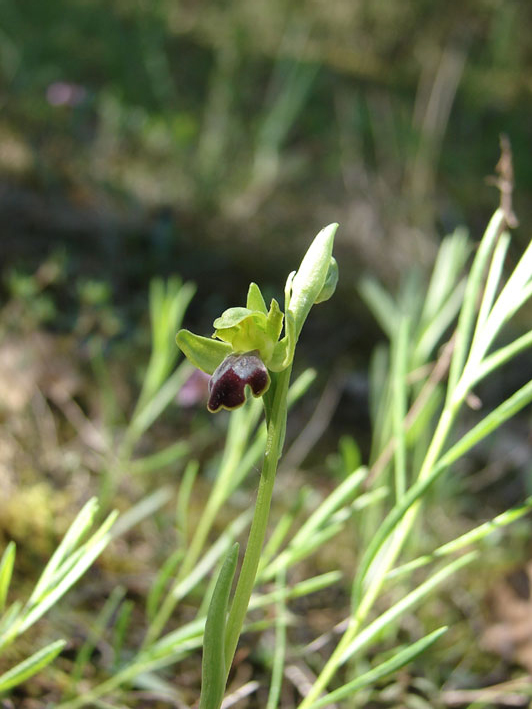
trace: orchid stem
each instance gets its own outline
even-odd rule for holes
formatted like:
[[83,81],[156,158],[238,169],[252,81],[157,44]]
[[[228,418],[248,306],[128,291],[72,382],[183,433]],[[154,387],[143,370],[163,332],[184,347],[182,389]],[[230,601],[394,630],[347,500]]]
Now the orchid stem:
[[292,366],[290,366],[278,375],[271,414],[268,424],[268,438],[259,485],[253,520],[251,526],[245,554],[227,621],[225,648],[225,663],[227,674],[229,673],[243,625],[255,581],[266,532],[275,479],[286,427],[287,395]]

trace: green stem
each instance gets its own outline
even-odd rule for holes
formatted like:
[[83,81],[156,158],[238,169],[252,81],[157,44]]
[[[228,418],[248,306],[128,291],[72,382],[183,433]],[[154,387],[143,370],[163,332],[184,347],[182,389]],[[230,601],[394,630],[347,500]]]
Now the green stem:
[[225,663],[228,674],[235,653],[253,589],[265,537],[278,462],[285,433],[288,389],[291,371],[291,365],[278,375],[272,409],[268,427],[268,434],[266,448],[256,501],[254,516],[242,565],[226,626]]

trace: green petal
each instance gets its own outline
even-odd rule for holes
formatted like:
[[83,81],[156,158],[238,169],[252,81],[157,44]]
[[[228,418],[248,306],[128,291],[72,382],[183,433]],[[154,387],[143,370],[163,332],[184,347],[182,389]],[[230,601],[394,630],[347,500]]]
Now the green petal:
[[270,305],[270,309],[267,315],[266,326],[266,333],[273,343],[276,343],[281,333],[284,316],[280,309],[278,302],[273,298]]
[[215,370],[232,350],[230,345],[219,341],[197,335],[187,330],[183,329],[176,334],[176,341],[178,346],[190,362],[196,367],[209,374],[213,374]]
[[224,313],[214,321],[213,326],[216,330],[227,329],[236,326],[245,319],[253,314],[253,311],[247,308],[241,307],[233,307],[224,311]]
[[249,310],[253,310],[258,311],[266,315],[268,313],[265,302],[259,287],[256,283],[252,282],[249,287],[246,306]]
[[297,340],[296,327],[296,323],[294,317],[290,311],[287,311],[285,322],[286,335],[276,344],[271,358],[267,365],[270,370],[275,372],[279,372],[287,368],[293,359]]

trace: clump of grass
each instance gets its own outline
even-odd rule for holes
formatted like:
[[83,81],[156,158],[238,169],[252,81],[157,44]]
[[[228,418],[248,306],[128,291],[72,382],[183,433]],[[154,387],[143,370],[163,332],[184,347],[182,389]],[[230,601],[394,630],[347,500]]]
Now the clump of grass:
[[[532,243],[507,277],[503,268],[510,241],[508,206],[496,210],[474,254],[466,233],[459,230],[443,240],[427,290],[410,278],[397,299],[371,280],[361,283],[361,291],[390,341],[376,351],[371,370],[372,447],[368,466],[362,466],[355,441],[346,439],[341,443],[342,476],[301,523],[299,512],[310,501],[304,489],[269,530],[269,510],[290,407],[308,389],[314,374],[307,371],[291,383],[291,373],[299,336],[314,304],[333,295],[337,272],[331,257],[335,226],[328,227],[315,239],[297,272],[289,275],[285,290],[284,318],[275,300],[268,310],[258,286],[251,284],[245,308],[232,308],[215,321],[216,340],[181,331],[177,340],[187,356],[213,376],[211,390],[222,382],[234,395],[235,377],[261,375],[261,391],[230,415],[224,450],[212,488],[195,524],[189,516],[200,466],[188,447],[174,444],[144,460],[134,457],[137,443],[184,384],[187,364],[177,365],[172,340],[174,326],[181,321],[193,291],[177,281],[153,284],[151,303],[153,352],[137,405],[121,439],[110,437],[117,445],[114,457],[107,453],[101,498],[107,506],[128,466],[143,474],[169,464],[184,463],[175,500],[175,548],[151,578],[144,598],[133,602],[120,587],[110,594],[73,660],[67,660],[57,709],[104,706],[114,701],[140,707],[142,691],[171,705],[190,705],[198,699],[194,688],[181,687],[181,668],[194,666],[199,684],[199,655],[203,651],[200,708],[217,709],[222,703],[240,635],[272,638],[272,643],[256,657],[271,678],[266,689],[254,681],[237,691],[260,692],[267,709],[283,706],[283,689],[290,680],[300,691],[288,706],[309,709],[330,706],[363,706],[378,694],[380,683],[428,652],[448,632],[445,624],[399,634],[400,622],[431,601],[445,584],[465,567],[485,562],[478,544],[527,514],[532,506],[530,499],[452,538],[433,543],[419,535],[437,481],[451,476],[458,461],[532,401],[532,382],[525,383],[464,432],[459,426],[460,415],[478,385],[532,346],[531,331],[498,344],[509,321],[532,294]],[[8,646],[48,611],[79,578],[111,539],[154,513],[171,495],[165,488],[147,498],[117,520],[113,512],[87,541],[81,541],[94,521],[98,504],[92,500],[78,516],[47,566],[26,605],[5,603],[16,556],[13,544],[7,546],[0,565],[0,649]],[[345,617],[337,627],[299,646],[292,636],[291,603],[310,594],[335,588],[347,594]],[[52,642],[0,676],[0,691],[6,693],[54,660],[66,645],[62,639]],[[262,458],[262,468],[255,510],[244,509],[220,528],[220,513]],[[298,575],[319,552],[326,554],[339,539],[351,541],[343,553],[351,562],[301,579]],[[96,647],[105,640],[110,660],[98,662],[98,673],[89,672]],[[232,408],[234,400],[223,387],[213,407]],[[248,541],[240,565],[238,543],[248,529]],[[402,699],[410,706],[408,686]]]

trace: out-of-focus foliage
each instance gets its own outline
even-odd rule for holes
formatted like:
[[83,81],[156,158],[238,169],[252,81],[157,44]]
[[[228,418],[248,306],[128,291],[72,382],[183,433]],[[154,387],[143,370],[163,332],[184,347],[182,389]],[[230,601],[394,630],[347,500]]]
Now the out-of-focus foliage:
[[154,208],[164,206],[222,218],[231,228],[216,231],[242,240],[281,239],[305,218],[309,229],[333,218],[341,222],[344,243],[383,273],[397,273],[414,259],[431,260],[434,234],[461,223],[465,212],[484,218],[493,205],[493,189],[482,185],[497,157],[499,132],[508,132],[514,148],[518,191],[517,210],[523,220],[528,216],[532,175],[527,147],[531,144],[532,72],[532,7],[530,3],[504,0],[476,0],[405,3],[340,0],[304,2],[254,0],[220,3],[212,2],[60,0],[4,0],[0,37],[2,118],[0,122],[0,169],[35,185],[65,188],[76,205],[107,204],[123,194]]

